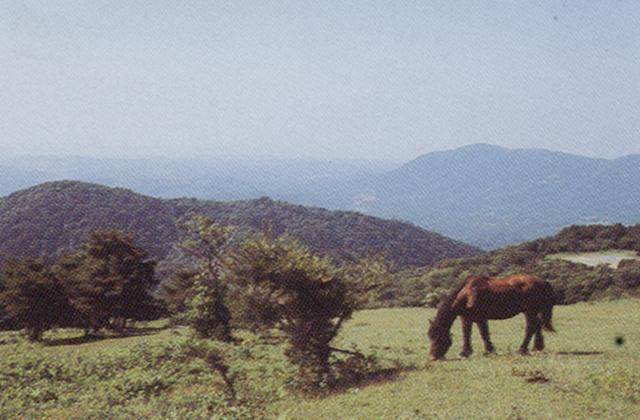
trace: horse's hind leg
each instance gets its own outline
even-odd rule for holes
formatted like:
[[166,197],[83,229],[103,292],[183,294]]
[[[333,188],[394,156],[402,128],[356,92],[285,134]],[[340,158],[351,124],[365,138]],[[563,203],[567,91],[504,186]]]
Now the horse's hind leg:
[[533,349],[536,351],[540,351],[544,350],[545,346],[543,337],[541,332],[539,328],[538,330],[535,334],[534,341],[534,345]]
[[488,320],[484,320],[480,321],[476,321],[479,328],[481,336],[484,342],[485,348],[485,353],[487,354],[496,352],[495,349],[490,339],[488,324]]
[[520,354],[528,354],[528,347],[531,339],[536,332],[540,327],[540,321],[535,313],[525,313],[526,321],[525,337],[519,350]]
[[462,357],[468,357],[472,354],[471,337],[472,328],[473,322],[464,316],[460,316],[462,326],[463,336],[463,348],[459,355]]
[[542,321],[538,318],[537,328],[535,332],[534,339],[534,345],[533,349],[536,351],[540,351],[544,350],[545,347],[544,340],[542,333]]

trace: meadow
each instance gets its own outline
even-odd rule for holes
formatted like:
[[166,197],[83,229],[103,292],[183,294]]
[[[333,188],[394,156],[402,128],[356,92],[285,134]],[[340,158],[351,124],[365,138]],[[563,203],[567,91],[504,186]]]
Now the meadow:
[[452,329],[454,342],[444,362],[430,362],[427,357],[426,327],[436,310],[423,308],[382,309],[359,311],[345,326],[334,346],[377,355],[380,372],[353,386],[320,396],[299,395],[292,386],[295,370],[282,354],[284,348],[247,333],[240,336],[241,344],[226,350],[233,362],[230,374],[237,378],[236,391],[245,402],[243,406],[227,406],[220,375],[208,368],[204,361],[187,357],[182,349],[189,335],[186,328],[165,328],[161,321],[143,327],[128,337],[84,341],[76,330],[56,330],[45,334],[45,344],[31,344],[16,332],[0,332],[0,418],[30,417],[49,418],[174,418],[260,417],[288,419],[317,418],[549,418],[639,418],[640,411],[640,300],[626,299],[606,302],[584,303],[555,307],[553,323],[558,333],[545,333],[547,348],[543,353],[522,356],[515,354],[522,338],[524,322],[522,317],[490,323],[492,338],[497,348],[497,355],[485,356],[478,331],[474,329],[474,354],[467,360],[456,356],[461,346],[460,327],[457,321]]

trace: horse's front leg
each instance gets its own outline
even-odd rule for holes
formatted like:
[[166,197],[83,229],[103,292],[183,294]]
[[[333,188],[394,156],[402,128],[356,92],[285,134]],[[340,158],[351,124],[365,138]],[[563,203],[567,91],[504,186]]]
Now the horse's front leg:
[[495,353],[495,348],[492,343],[490,339],[488,324],[488,320],[476,321],[479,328],[481,336],[483,340],[485,347],[485,354]]
[[473,322],[464,316],[460,316],[462,326],[463,338],[463,348],[459,355],[462,357],[469,357],[472,353],[471,338],[472,328]]
[[520,354],[528,354],[528,347],[531,339],[539,327],[540,322],[536,314],[525,313],[526,320],[526,324],[525,335],[524,339],[519,350]]

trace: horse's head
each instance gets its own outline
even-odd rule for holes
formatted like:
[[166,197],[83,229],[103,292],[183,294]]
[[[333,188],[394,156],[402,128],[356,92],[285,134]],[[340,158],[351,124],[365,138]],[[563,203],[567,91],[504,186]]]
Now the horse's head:
[[448,329],[443,328],[437,325],[430,321],[430,327],[428,332],[428,336],[430,340],[430,344],[429,353],[433,360],[438,360],[443,358],[453,343]]

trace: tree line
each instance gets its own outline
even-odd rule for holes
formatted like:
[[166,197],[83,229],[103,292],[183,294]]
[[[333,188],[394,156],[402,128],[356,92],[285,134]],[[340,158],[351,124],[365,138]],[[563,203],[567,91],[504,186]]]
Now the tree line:
[[364,307],[390,279],[385,261],[379,257],[362,258],[357,262],[337,265],[329,258],[315,254],[290,235],[276,236],[269,230],[242,234],[231,227],[215,224],[205,217],[198,216],[180,224],[185,238],[179,245],[184,263],[160,289],[169,313],[176,322],[190,325],[201,338],[233,343],[235,330],[246,329],[262,335],[280,334],[288,343],[286,354],[299,370],[299,375],[305,386],[332,385],[339,374],[329,361],[333,352],[347,353],[359,360],[367,360],[363,355],[330,346],[345,321],[350,318],[354,310]]
[[46,264],[43,260],[30,257],[7,258],[0,268],[0,307],[5,325],[26,329],[30,338],[38,342],[46,330],[57,327],[68,327],[83,328],[86,334],[92,334],[106,327],[118,330],[125,328],[127,320],[149,319],[159,315],[161,307],[151,294],[151,288],[155,285],[154,270],[156,264],[144,250],[134,244],[133,237],[118,231],[105,230],[93,232],[87,242],[78,248],[61,256],[51,264]]
[[339,352],[364,361],[364,356],[356,352],[332,347],[331,343],[353,311],[368,304],[389,280],[388,268],[381,257],[367,257],[353,263],[338,263],[311,251],[290,235],[275,235],[269,230],[250,232],[216,224],[203,215],[178,222],[183,239],[176,245],[180,257],[167,280],[159,285],[155,275],[156,262],[141,248],[135,245],[133,237],[118,231],[106,230],[93,232],[85,244],[47,264],[40,260],[28,257],[6,259],[0,270],[0,316],[13,327],[26,329],[31,340],[41,340],[47,330],[57,327],[83,328],[86,334],[96,334],[103,328],[124,332],[128,320],[143,320],[169,316],[175,324],[189,325],[199,338],[234,343],[236,331],[244,329],[269,336],[275,334],[288,342],[286,354],[297,367],[304,383],[313,386],[334,383],[338,374],[331,362],[331,354]]

